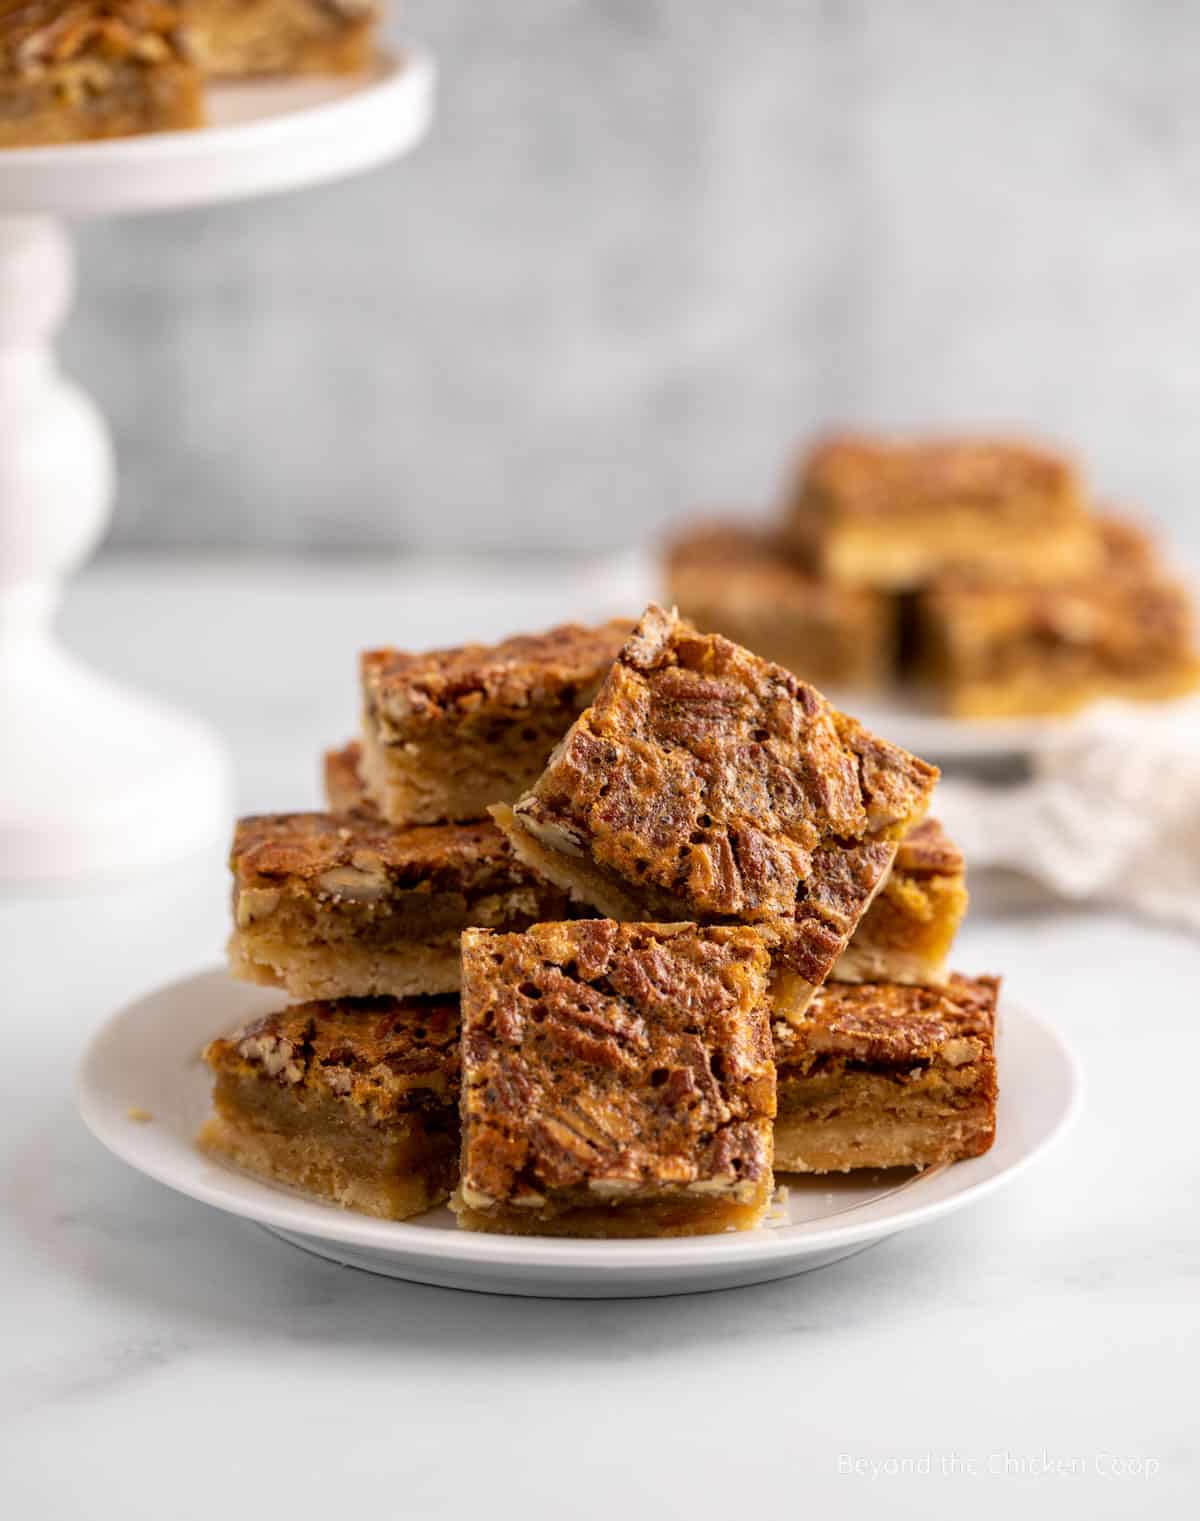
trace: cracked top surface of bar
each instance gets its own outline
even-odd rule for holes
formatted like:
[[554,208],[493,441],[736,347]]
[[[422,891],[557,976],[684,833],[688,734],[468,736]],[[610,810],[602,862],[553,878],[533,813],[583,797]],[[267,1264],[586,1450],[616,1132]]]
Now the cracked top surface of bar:
[[467,930],[463,940],[464,1196],[471,1202],[538,1203],[549,1192],[613,1199],[639,1191],[671,1189],[735,1193],[770,1176],[774,1075],[765,987],[769,961],[759,938],[748,928],[594,922],[537,925],[519,936]]
[[515,823],[566,858],[587,856],[647,918],[734,918],[769,924],[779,933],[780,954],[813,983],[821,982],[892,864],[898,839],[925,813],[938,774],[937,769],[873,735],[798,678],[719,636],[699,634],[672,614],[651,606],[632,635],[593,702],[567,733],[537,784],[516,806]]
[[615,620],[597,627],[567,624],[539,634],[515,636],[493,645],[474,644],[417,654],[390,649],[367,650],[360,659],[367,705],[386,726],[398,734],[418,733],[451,722],[457,724],[519,717],[524,710],[543,705],[586,701],[611,663],[629,631],[629,620]]
[[229,864],[240,887],[257,886],[288,878],[310,883],[314,890],[365,890],[373,881],[395,887],[459,890],[466,885],[505,885],[529,880],[530,873],[514,856],[502,833],[489,821],[397,828],[367,814],[298,813],[250,816],[237,822]]
[[912,440],[841,436],[825,440],[810,453],[803,471],[802,486],[805,502],[835,518],[889,518],[911,512],[923,513],[974,507],[991,517],[1015,509],[1027,514],[1036,509],[1052,508],[1073,517],[1082,514],[1083,491],[1071,461],[1048,449],[1002,439]]
[[235,1071],[299,1091],[308,1090],[348,1102],[374,1123],[425,1108],[442,1108],[456,1103],[460,1084],[459,1002],[456,996],[398,1000],[386,998],[307,1002],[259,1018],[233,1035],[210,1042],[204,1060],[216,1071]]
[[833,1059],[862,1066],[892,1069],[898,1078],[923,1065],[940,1061],[959,1066],[978,1058],[993,1039],[999,984],[998,977],[969,978],[954,974],[944,987],[935,988],[878,983],[828,984],[817,992],[801,1022],[776,1021],[773,1027],[776,1063],[781,1079],[802,1074]]

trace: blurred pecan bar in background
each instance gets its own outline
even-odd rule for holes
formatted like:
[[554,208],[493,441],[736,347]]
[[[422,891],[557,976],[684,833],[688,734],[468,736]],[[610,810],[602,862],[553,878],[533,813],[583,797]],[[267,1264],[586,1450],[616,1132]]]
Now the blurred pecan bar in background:
[[203,1055],[215,1075],[214,1112],[197,1138],[201,1148],[268,1181],[290,1185],[356,1211],[401,1220],[444,1202],[456,1184],[458,1167],[460,1058],[457,998],[301,1004],[257,1020],[233,1036],[212,1041]]
[[513,807],[492,809],[520,857],[578,898],[614,919],[754,923],[774,949],[776,1007],[796,1016],[836,962],[891,868],[899,840],[925,815],[938,774],[936,768],[875,737],[786,670],[716,635],[704,635],[654,605],[647,610],[590,707],[575,722],[534,787]]
[[944,575],[918,599],[925,674],[953,714],[970,718],[1069,713],[1103,697],[1158,700],[1194,691],[1200,682],[1193,602],[1188,589],[1162,568],[1147,537],[1130,522],[1112,516],[1098,520],[1098,533],[1106,554],[1103,565],[1091,574],[1039,585],[963,572]]
[[186,23],[189,44],[204,73],[215,76],[354,73],[366,67],[372,55],[374,30],[380,14],[374,0],[179,0]]
[[669,545],[666,558],[667,601],[697,627],[721,634],[820,687],[877,688],[892,675],[897,659],[898,624],[896,601],[885,592],[820,580],[795,562],[776,532],[732,521],[704,523],[679,536]]
[[0,147],[54,144],[77,140],[103,139],[200,125],[203,118],[200,78],[183,45],[178,7],[158,0],[0,0]]
[[293,997],[308,999],[440,993],[456,990],[460,982],[459,937],[471,924],[515,930],[541,919],[563,917],[568,896],[519,861],[498,829],[488,821],[399,829],[369,817],[301,813],[250,817],[238,822],[232,848],[234,930],[229,945],[230,968],[244,980],[285,987]]
[[970,979],[954,975],[942,990],[883,984],[828,984],[817,993],[802,1023],[776,1022],[773,1028],[778,1079],[778,1116],[775,1133],[776,1171],[837,1172],[865,1167],[924,1166],[980,1155],[994,1141],[997,1091],[994,1043],[999,981],[989,977]]
[[1087,514],[1084,490],[1071,462],[1056,453],[1023,444],[981,440],[905,441],[846,436],[819,443],[803,464],[787,512],[787,535],[795,551],[824,578],[860,585],[900,590],[918,587],[949,565],[986,568],[1038,580],[1088,571],[1101,558],[1098,543]]
[[323,788],[328,809],[333,813],[361,813],[378,816],[378,811],[367,796],[361,775],[361,742],[352,741],[338,748],[327,750],[323,758]]
[[634,925],[597,920],[568,924],[541,924],[518,936],[471,930],[464,935],[462,1181],[452,1205],[467,1230],[574,1236],[677,1236],[759,1225],[773,1191],[771,1144],[775,1091],[766,991],[768,958],[759,938],[749,928]]
[[616,621],[594,628],[566,624],[541,634],[517,636],[491,646],[477,644],[414,655],[386,648],[365,652],[361,659],[364,712],[362,775],[370,797],[388,821],[403,824],[483,818],[492,803],[514,799],[537,778],[555,744],[594,694],[630,630],[628,621]]
[[946,961],[968,904],[964,855],[936,820],[925,820],[906,835],[899,846],[891,873],[866,912],[846,949],[831,972],[831,980],[846,982],[885,982],[937,986],[946,980]]

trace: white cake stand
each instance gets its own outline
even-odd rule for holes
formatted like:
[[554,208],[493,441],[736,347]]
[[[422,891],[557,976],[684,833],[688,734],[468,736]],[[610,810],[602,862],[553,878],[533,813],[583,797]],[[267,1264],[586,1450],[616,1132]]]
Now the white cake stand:
[[369,169],[403,153],[420,141],[432,117],[433,60],[418,48],[398,58],[382,58],[369,77],[226,85],[209,89],[209,127],[106,142],[0,151],[0,880],[29,883],[146,866],[202,848],[227,828],[231,804],[230,769],[224,748],[210,727],[95,674],[54,642],[50,628],[65,579],[96,546],[112,513],[113,467],[109,434],[93,402],[58,372],[51,342],[69,306],[73,284],[73,255],[61,218],[193,206],[309,186]]

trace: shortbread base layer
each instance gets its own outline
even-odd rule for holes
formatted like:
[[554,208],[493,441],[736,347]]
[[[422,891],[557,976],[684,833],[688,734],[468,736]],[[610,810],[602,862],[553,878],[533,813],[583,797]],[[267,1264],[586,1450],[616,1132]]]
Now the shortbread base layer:
[[819,526],[800,516],[794,530],[796,547],[833,581],[894,591],[917,589],[949,566],[964,566],[996,574],[1013,574],[1030,583],[1043,583],[1089,573],[1100,563],[1102,547],[1086,519],[1058,525],[1048,521],[1044,502],[1033,500],[1008,508],[1002,521],[971,507],[906,514],[900,520]]
[[749,1200],[738,1200],[709,1195],[701,1198],[676,1196],[625,1204],[567,1206],[550,1215],[535,1209],[499,1206],[485,1210],[468,1208],[457,1193],[450,1201],[461,1229],[510,1235],[616,1239],[623,1238],[678,1237],[755,1229],[761,1225],[775,1188],[770,1178],[758,1186]]
[[780,1110],[775,1125],[775,1171],[819,1173],[849,1171],[860,1168],[924,1167],[983,1154],[993,1144],[995,1129],[995,1106],[988,1097],[933,1098],[925,1094],[909,1095],[890,1077],[868,1073],[847,1073],[835,1084],[823,1078],[779,1080]]
[[1095,702],[1107,699],[1137,702],[1161,702],[1188,695],[1200,689],[1200,662],[1186,661],[1173,668],[1136,677],[1098,674],[1087,678],[1055,676],[1044,667],[994,681],[949,678],[941,691],[952,716],[968,718],[1007,718],[1027,716],[1061,716],[1075,713]]
[[299,946],[251,932],[237,931],[228,943],[230,970],[243,981],[284,988],[295,1001],[387,996],[400,998],[457,992],[461,985],[461,961],[457,935],[443,945],[407,945],[394,950],[340,944],[335,948],[327,946]]

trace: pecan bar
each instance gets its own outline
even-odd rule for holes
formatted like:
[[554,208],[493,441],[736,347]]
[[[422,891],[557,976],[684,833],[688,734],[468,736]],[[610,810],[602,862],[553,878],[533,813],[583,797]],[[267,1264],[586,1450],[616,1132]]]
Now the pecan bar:
[[267,1181],[293,1186],[344,1207],[391,1219],[405,1219],[444,1202],[456,1184],[459,1142],[460,1053],[458,999],[309,1002],[258,1019],[234,1035],[211,1042],[203,1056],[215,1075],[214,1111],[197,1138],[202,1149]]
[[1109,516],[1098,523],[1105,564],[1092,574],[1041,585],[964,573],[944,575],[919,600],[925,674],[953,714],[968,717],[1065,714],[1101,698],[1159,700],[1183,695],[1200,687],[1200,667],[1193,604],[1188,589],[1164,571],[1147,537],[1129,522]]
[[364,706],[362,769],[368,793],[386,819],[400,824],[483,818],[490,804],[514,799],[537,778],[557,740],[590,700],[629,632],[629,622],[617,621],[593,629],[567,624],[538,635],[516,636],[494,646],[472,645],[415,655],[385,648],[364,653],[361,663]]
[[357,72],[366,67],[372,55],[374,30],[380,15],[374,0],[180,0],[193,52],[206,74],[216,76],[335,74]]
[[323,785],[327,807],[332,814],[363,813],[378,817],[378,811],[368,797],[361,776],[362,747],[360,741],[352,741],[343,746],[326,751],[323,757]]
[[183,43],[178,6],[157,0],[0,0],[0,148],[114,138],[149,132],[196,127],[203,121],[200,78]]
[[681,535],[669,547],[665,564],[668,599],[684,617],[699,627],[717,632],[821,687],[876,689],[889,677],[898,659],[898,621],[896,600],[882,591],[821,580],[795,562],[775,532],[730,521],[702,524]]
[[772,1194],[771,1139],[775,1092],[766,996],[767,956],[755,932],[742,927],[627,925],[598,921],[538,925],[520,936],[472,930],[464,934],[462,1180],[452,1205],[467,1230],[572,1236],[674,1236],[750,1228],[759,1225]]
[[778,1079],[778,1114],[775,1133],[776,1168],[781,1171],[824,1173],[862,1168],[921,1167],[972,1157],[987,1151],[994,1141],[997,1092],[994,1040],[999,981],[990,977],[970,979],[955,974],[941,990],[885,984],[827,984],[818,994],[801,1024],[777,1021],[773,1028]]
[[299,813],[248,817],[237,824],[232,849],[234,930],[228,947],[232,971],[245,980],[284,987],[295,998],[345,998],[388,994],[398,997],[458,990],[460,979],[459,937],[468,924],[518,930],[540,919],[563,917],[568,897],[519,861],[498,829],[489,821],[398,829],[370,816]]
[[963,854],[936,820],[925,820],[900,842],[892,872],[871,904],[830,976],[833,981],[938,985],[945,982],[947,959],[968,903]]
[[513,808],[492,809],[522,859],[602,913],[620,920],[747,922],[757,926],[774,949],[776,1006],[798,1017],[813,990],[826,978],[891,869],[899,840],[926,812],[938,770],[869,733],[795,676],[717,635],[703,635],[656,606],[649,607],[591,705],[568,731],[536,785]]
[[790,543],[824,578],[898,590],[916,588],[950,565],[999,570],[1037,581],[1088,570],[1099,560],[1099,547],[1086,511],[1084,490],[1070,461],[1054,453],[1024,444],[982,440],[921,441],[842,437],[821,442],[804,463],[786,515]]

